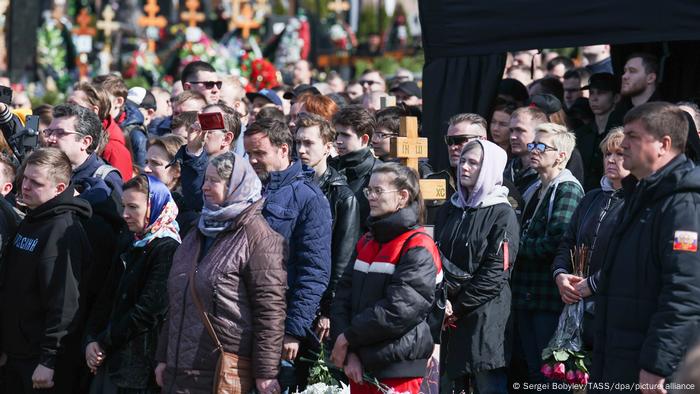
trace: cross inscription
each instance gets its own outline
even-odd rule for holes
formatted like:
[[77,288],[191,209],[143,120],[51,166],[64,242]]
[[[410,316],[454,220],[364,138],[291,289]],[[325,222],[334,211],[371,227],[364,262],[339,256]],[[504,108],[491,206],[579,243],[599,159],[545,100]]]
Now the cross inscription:
[[[401,117],[399,136],[390,138],[390,152],[392,156],[398,158],[402,164],[419,172],[418,163],[418,159],[428,157],[428,142],[427,138],[418,138],[418,122],[416,117]],[[424,200],[442,200],[446,198],[446,184],[445,180],[439,179],[421,179],[420,184],[421,194]]]

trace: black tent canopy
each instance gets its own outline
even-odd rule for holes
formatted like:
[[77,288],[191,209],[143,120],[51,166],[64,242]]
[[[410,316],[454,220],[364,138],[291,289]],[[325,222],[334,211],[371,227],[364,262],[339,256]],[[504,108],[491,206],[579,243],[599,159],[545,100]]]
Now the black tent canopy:
[[434,168],[448,168],[447,156],[440,153],[446,150],[442,137],[446,131],[446,123],[450,116],[462,112],[472,112],[488,116],[502,76],[507,51],[603,44],[666,43],[658,44],[618,45],[613,52],[614,64],[625,60],[616,59],[616,54],[627,54],[634,49],[644,49],[665,57],[664,91],[670,99],[697,97],[700,87],[700,0],[589,0],[577,1],[527,0],[418,0],[425,55],[425,63],[423,75],[424,103],[423,126],[424,134],[429,137],[430,160]]

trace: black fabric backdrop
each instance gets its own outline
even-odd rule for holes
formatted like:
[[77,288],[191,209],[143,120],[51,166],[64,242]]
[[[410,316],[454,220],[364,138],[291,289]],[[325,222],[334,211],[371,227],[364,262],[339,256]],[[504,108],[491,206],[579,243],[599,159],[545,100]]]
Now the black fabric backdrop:
[[[449,165],[443,138],[447,128],[446,123],[450,116],[462,112],[475,112],[488,118],[491,105],[495,97],[505,62],[504,52],[508,51],[544,48],[556,48],[598,44],[620,44],[700,40],[700,0],[585,0],[581,1],[525,0],[418,0],[426,62],[423,74],[423,134],[429,138],[430,162],[434,169],[444,169]],[[646,49],[662,57],[665,53],[663,83],[660,89],[669,100],[698,97],[700,89],[700,41],[668,43],[665,48],[660,44],[617,45],[613,49],[613,61],[618,71],[626,55],[638,49]]]

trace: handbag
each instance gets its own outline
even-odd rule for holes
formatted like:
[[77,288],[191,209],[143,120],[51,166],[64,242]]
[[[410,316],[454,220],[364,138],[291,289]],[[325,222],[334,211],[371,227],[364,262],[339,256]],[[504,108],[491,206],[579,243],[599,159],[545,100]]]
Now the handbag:
[[443,280],[445,283],[445,287],[448,298],[453,298],[457,296],[464,285],[472,279],[472,275],[460,268],[445,257],[441,250],[440,255],[442,260]]
[[214,376],[213,394],[245,394],[249,392],[253,389],[253,381],[251,369],[251,360],[225,351],[219,339],[198,295],[194,281],[196,270],[196,260],[195,258],[188,285],[190,288],[194,303],[196,308],[200,314],[205,327],[209,335],[214,342],[219,352],[219,356]]

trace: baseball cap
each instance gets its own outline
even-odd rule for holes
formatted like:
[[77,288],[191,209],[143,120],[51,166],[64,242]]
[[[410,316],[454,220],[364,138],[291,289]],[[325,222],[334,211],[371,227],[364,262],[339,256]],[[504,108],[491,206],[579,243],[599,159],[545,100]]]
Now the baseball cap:
[[588,90],[593,88],[599,90],[609,91],[615,93],[619,93],[620,89],[620,79],[614,75],[610,73],[597,73],[592,75],[589,79],[589,84],[581,88],[581,90]]
[[390,92],[399,91],[410,96],[415,96],[422,99],[422,93],[416,82],[412,81],[405,81],[396,85],[395,87],[391,88]]
[[536,107],[542,110],[545,114],[550,115],[559,111],[562,109],[561,101],[554,96],[550,94],[534,94],[530,99],[527,106]]
[[285,92],[283,96],[285,100],[290,100],[294,98],[299,96],[304,93],[309,93],[315,95],[321,95],[320,91],[315,87],[311,85],[305,84],[300,84],[291,91]]
[[261,97],[274,104],[282,107],[282,102],[277,93],[270,89],[263,89],[259,91],[252,93],[247,93],[246,96],[251,102],[257,97]]
[[134,87],[128,90],[127,99],[135,104],[140,108],[157,110],[156,100],[153,94],[149,91],[142,87]]

